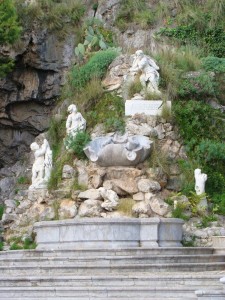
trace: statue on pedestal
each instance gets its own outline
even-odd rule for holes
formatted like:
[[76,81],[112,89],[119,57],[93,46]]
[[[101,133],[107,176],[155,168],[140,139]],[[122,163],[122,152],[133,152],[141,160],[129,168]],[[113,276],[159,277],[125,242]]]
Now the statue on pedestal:
[[207,175],[203,173],[201,173],[201,169],[195,169],[194,173],[195,179],[195,190],[197,195],[201,195],[201,194],[205,193],[205,183],[207,179]]
[[83,117],[81,113],[77,112],[77,108],[75,104],[71,104],[68,108],[69,115],[66,122],[66,129],[67,135],[76,136],[77,132],[80,131],[85,131],[86,127],[86,121]]
[[131,77],[134,79],[137,74],[137,73],[141,71],[140,80],[141,83],[143,87],[148,93],[152,93],[156,94],[161,95],[161,93],[158,89],[159,81],[159,74],[158,72],[159,68],[152,58],[144,54],[142,50],[137,50],[135,53],[135,57],[131,67],[130,70]]
[[34,154],[35,160],[32,167],[32,184],[29,188],[29,189],[33,189],[46,188],[48,180],[49,180],[51,172],[52,166],[52,152],[49,145],[48,141],[44,138],[43,144],[40,146],[35,142],[30,145],[31,150],[35,153]]

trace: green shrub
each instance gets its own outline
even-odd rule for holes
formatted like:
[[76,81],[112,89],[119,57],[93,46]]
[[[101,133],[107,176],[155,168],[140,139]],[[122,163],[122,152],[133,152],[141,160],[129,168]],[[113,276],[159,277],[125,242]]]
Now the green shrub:
[[120,7],[119,9],[116,17],[115,24],[121,31],[125,31],[129,26],[130,23],[134,23],[138,24],[141,28],[145,28],[144,29],[149,27],[155,22],[155,18],[154,13],[147,5],[145,0],[124,0],[120,2]]
[[59,150],[58,156],[55,157],[53,165],[53,168],[51,172],[51,175],[48,182],[48,190],[58,189],[57,188],[59,183],[61,182],[62,178],[62,170],[64,165],[72,163],[73,156],[72,153],[63,151],[63,147],[61,144],[60,152]]
[[[93,128],[96,124],[103,123],[106,131],[112,131],[113,129],[121,131],[125,130],[124,129],[124,102],[122,98],[114,94],[110,93],[105,93],[100,97],[98,98],[95,104],[91,107],[89,111],[86,115],[87,125],[88,123],[89,128]],[[110,127],[112,124],[113,128],[111,130]]]
[[207,56],[209,57],[202,58],[202,67],[207,71],[212,71],[216,73],[225,73],[225,58],[214,57],[212,56]]
[[122,119],[118,119],[114,117],[110,117],[105,120],[104,125],[106,132],[111,132],[116,131],[122,133],[120,134],[124,134],[125,130],[125,121]]
[[187,221],[191,218],[185,214],[186,205],[181,204],[183,203],[178,203],[176,207],[176,209],[175,207],[172,211],[172,217],[175,218],[179,218],[184,220]]
[[204,56],[211,55],[219,57],[223,57],[225,52],[224,33],[224,28],[223,24],[224,20],[224,16],[223,12],[225,8],[224,0],[222,5],[220,1],[214,2],[214,5],[211,0],[208,0],[203,2],[198,2],[196,1],[192,3],[191,2],[183,1],[177,5],[177,15],[172,21],[170,25],[162,28],[158,33],[160,35],[166,36],[170,38],[170,40],[174,39],[183,45],[190,43],[199,47],[201,50]]
[[97,78],[102,79],[105,74],[110,63],[116,58],[117,54],[116,50],[108,49],[104,51],[99,51],[92,56],[88,62],[84,65],[80,67],[74,67],[72,71],[72,82],[71,80],[72,86],[76,89],[80,89],[84,87],[90,80],[94,78]]
[[4,247],[4,243],[2,242],[0,242],[0,251],[3,251]]
[[83,149],[86,145],[91,139],[88,133],[87,132],[79,131],[81,132],[77,132],[76,136],[74,137],[71,135],[67,136],[65,140],[65,145],[67,148],[72,150],[79,159],[85,159],[86,157],[85,153],[84,153]]
[[4,213],[5,207],[3,204],[0,204],[0,220],[2,220],[2,217]]
[[[179,127],[179,131],[184,141],[189,158],[193,160],[194,168],[197,166],[202,168],[202,172],[206,173],[208,177],[206,185],[206,192],[210,195],[212,202],[216,201],[214,195],[221,193],[221,194],[225,193],[225,175],[224,144],[223,142],[225,138],[224,123],[221,113],[203,102],[191,100],[187,102],[178,101],[174,106],[174,111],[175,119]],[[193,174],[193,169],[190,173]],[[181,192],[184,192],[183,188]]]
[[23,176],[21,176],[17,179],[17,183],[20,184],[29,184],[30,182],[30,181],[27,177]]
[[200,224],[197,225],[198,228],[206,228],[210,226],[211,222],[216,221],[217,221],[218,218],[213,214],[211,215],[202,216]]
[[181,80],[178,89],[178,95],[181,98],[197,99],[201,99],[204,97],[215,97],[216,95],[216,85],[214,79],[211,74],[205,73],[200,73],[200,74],[194,77],[185,78]]
[[43,0],[37,1],[36,3],[28,5],[24,5],[24,0],[17,0],[16,4],[19,17],[21,22],[25,28],[29,28],[35,21],[42,28],[47,28],[48,30],[56,32],[62,36],[62,30],[72,29],[76,27],[84,14],[85,10],[85,6],[79,1],[63,0],[65,1],[59,0],[60,1],[48,0],[49,1]]

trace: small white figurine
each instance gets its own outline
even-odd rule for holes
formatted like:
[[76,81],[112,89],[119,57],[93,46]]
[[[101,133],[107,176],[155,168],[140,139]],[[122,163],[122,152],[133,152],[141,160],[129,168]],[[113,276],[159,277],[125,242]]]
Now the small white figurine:
[[159,68],[156,64],[153,59],[152,59],[148,56],[144,54],[142,50],[138,50],[135,52],[135,56],[131,69],[130,67],[130,72],[133,78],[134,78],[139,71],[143,72],[142,73],[140,77],[140,81],[144,89],[148,92],[157,94],[161,95],[161,93],[158,89],[159,81],[159,74],[158,72]]
[[194,173],[195,179],[195,190],[197,195],[201,195],[201,194],[205,193],[205,183],[207,179],[207,175],[203,173],[201,173],[201,169],[195,169]]
[[43,144],[40,146],[35,142],[30,145],[31,150],[34,152],[35,160],[32,167],[32,184],[29,188],[29,189],[33,189],[44,188],[47,186],[47,182],[50,176],[51,171],[52,167],[52,152],[49,145],[48,141],[44,138]]
[[68,108],[69,115],[66,122],[66,129],[67,135],[77,136],[76,135],[78,131],[84,131],[86,128],[86,121],[83,117],[81,113],[77,112],[77,108],[75,104],[71,104]]

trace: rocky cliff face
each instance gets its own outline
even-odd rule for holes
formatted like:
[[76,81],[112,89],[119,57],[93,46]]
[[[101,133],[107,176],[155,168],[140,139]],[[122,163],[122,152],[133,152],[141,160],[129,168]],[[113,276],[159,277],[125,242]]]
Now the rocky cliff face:
[[56,100],[60,93],[60,89],[64,82],[65,72],[71,64],[73,56],[74,41],[74,37],[68,36],[63,39],[59,39],[56,34],[50,34],[45,30],[40,31],[39,30],[26,33],[19,45],[15,46],[13,50],[6,47],[0,49],[1,54],[14,58],[16,62],[14,70],[5,78],[0,81],[0,168],[10,164],[15,163],[28,148],[35,136],[44,131],[48,128],[50,116]]

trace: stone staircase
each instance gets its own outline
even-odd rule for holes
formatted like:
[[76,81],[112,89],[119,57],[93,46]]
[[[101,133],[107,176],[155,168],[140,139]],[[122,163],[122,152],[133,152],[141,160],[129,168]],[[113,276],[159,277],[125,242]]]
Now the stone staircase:
[[0,252],[0,299],[24,300],[69,300],[80,299],[84,300],[105,299],[123,299],[176,300],[180,299],[189,300],[197,299],[195,290],[213,290],[220,294],[223,286],[218,280],[225,275],[225,255],[219,255],[213,254],[213,248],[129,248],[127,249],[112,249],[42,250],[10,251]]

